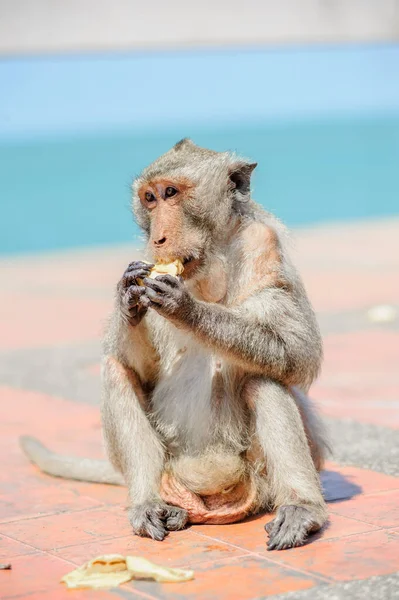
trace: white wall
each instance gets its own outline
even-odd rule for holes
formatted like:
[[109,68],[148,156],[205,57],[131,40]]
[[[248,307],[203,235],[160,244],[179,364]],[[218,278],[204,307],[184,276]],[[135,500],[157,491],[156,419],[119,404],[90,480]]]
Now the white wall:
[[84,51],[151,48],[168,48],[249,44],[354,41],[388,41],[399,40],[399,0],[202,0],[194,2],[186,0],[0,0],[0,54],[16,54],[36,52]]

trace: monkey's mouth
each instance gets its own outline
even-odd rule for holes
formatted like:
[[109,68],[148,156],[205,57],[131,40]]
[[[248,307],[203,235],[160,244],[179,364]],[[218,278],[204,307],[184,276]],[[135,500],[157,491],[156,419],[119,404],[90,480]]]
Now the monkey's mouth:
[[186,265],[187,266],[195,260],[195,257],[193,256],[191,256],[186,258],[182,261],[183,263],[183,265],[186,269]]
[[184,270],[182,274],[183,278],[187,279],[193,276],[194,274],[200,266],[203,260],[199,257],[192,256],[188,256],[182,260],[182,265],[183,263]]

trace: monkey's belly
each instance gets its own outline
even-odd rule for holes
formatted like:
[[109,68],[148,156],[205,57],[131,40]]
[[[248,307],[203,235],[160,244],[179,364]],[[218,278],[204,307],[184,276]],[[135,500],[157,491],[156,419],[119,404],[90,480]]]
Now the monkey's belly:
[[246,480],[240,482],[231,489],[214,494],[205,496],[197,494],[191,491],[186,487],[172,474],[168,473],[163,474],[161,486],[161,496],[166,503],[185,509],[188,513],[188,520],[190,523],[227,524],[237,522],[242,520],[252,512],[257,504],[257,491],[255,482],[253,478],[249,476]]
[[219,425],[222,418],[222,398],[218,397],[228,395],[226,390],[215,392],[215,358],[210,355],[208,350],[199,345],[183,332],[179,332],[179,346],[173,354],[170,361],[165,367],[164,375],[158,383],[152,395],[152,408],[158,427],[167,443],[172,442],[179,446],[188,448],[193,454],[206,448],[209,444],[216,428],[223,429]]

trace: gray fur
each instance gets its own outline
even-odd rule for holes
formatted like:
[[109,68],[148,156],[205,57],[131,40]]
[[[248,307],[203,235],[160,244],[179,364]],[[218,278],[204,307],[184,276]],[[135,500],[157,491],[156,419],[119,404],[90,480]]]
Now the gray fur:
[[[136,278],[144,276],[142,263],[131,263],[118,284],[115,307],[104,342],[102,419],[108,454],[115,469],[123,474],[131,499],[130,520],[135,533],[162,540],[169,529],[179,529],[186,523],[186,513],[163,504],[160,495],[160,483],[163,472],[171,472],[192,491],[199,494],[216,493],[237,482],[250,472],[257,483],[257,500],[251,511],[277,507],[277,516],[270,532],[269,547],[278,549],[302,544],[307,534],[320,528],[327,518],[317,470],[322,468],[325,446],[322,430],[305,395],[319,371],[322,355],[320,332],[302,283],[287,254],[285,228],[250,198],[250,177],[255,165],[229,152],[213,152],[184,139],[142,172],[133,185],[133,211],[147,238],[147,257],[153,262],[160,259],[193,257],[202,261],[193,276],[185,281],[165,276],[152,280],[144,278],[144,288],[139,288]],[[190,193],[179,206],[175,229],[161,248],[152,240],[152,215],[139,199],[138,190],[155,179],[191,181]],[[264,232],[271,232],[270,248],[278,257],[270,274],[270,281],[255,287],[262,274],[254,268],[268,250],[262,242],[247,250],[258,225],[261,239]],[[63,475],[58,465],[56,475]]]

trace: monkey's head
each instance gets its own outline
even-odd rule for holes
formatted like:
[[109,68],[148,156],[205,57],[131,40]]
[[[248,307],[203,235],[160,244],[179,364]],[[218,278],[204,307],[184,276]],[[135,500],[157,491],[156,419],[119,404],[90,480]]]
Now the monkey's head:
[[213,254],[227,238],[235,225],[239,216],[247,213],[251,206],[250,193],[250,185],[251,173],[257,165],[238,158],[232,153],[211,151],[198,146],[188,139],[184,139],[145,169],[133,183],[133,209],[136,220],[146,235],[148,244],[148,251],[154,262],[168,262],[179,258],[185,266],[183,277],[189,278],[209,262]]

